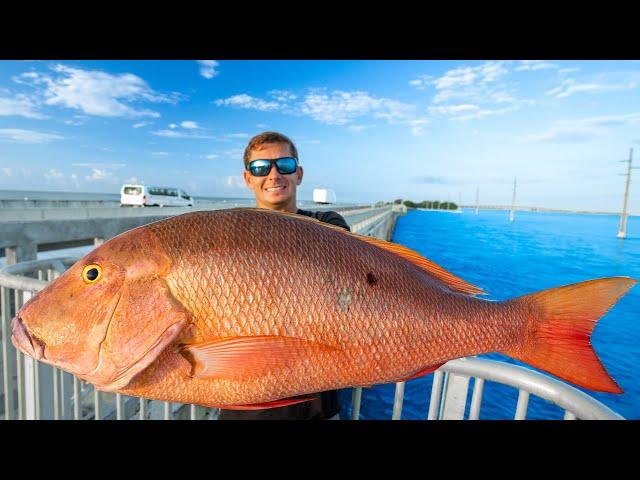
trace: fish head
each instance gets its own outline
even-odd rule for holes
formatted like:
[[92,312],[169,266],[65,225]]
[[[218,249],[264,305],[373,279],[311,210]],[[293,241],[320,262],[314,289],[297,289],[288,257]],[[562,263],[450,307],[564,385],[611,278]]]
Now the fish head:
[[176,336],[185,324],[186,312],[170,293],[164,278],[170,263],[154,236],[142,226],[120,235],[93,250],[31,299],[18,311],[12,322],[12,341],[15,347],[33,358],[68,371],[106,391],[115,391],[127,385],[134,376],[151,363]]

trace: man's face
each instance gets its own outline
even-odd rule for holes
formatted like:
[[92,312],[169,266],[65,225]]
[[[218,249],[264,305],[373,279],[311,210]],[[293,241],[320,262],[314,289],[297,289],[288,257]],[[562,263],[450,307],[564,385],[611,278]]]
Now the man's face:
[[[265,208],[282,210],[283,209],[290,211],[295,212],[296,208],[296,188],[301,183],[303,175],[302,167],[298,166],[297,170],[293,174],[283,175],[278,172],[276,166],[273,164],[268,176],[262,177],[253,176],[249,171],[245,169],[244,174],[244,178],[247,185],[254,192],[256,199],[256,203],[259,208]],[[279,143],[263,144],[260,149],[251,151],[249,161],[260,159],[276,159],[291,156],[291,152],[287,144]]]

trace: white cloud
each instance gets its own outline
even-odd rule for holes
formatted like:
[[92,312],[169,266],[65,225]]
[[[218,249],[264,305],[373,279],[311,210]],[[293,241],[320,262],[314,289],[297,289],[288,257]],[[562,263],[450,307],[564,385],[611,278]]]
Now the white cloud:
[[268,128],[268,125],[264,124],[257,124],[256,127],[260,129],[263,129]]
[[212,160],[220,157],[220,155],[214,154],[209,154],[204,157],[207,159]]
[[555,69],[559,68],[558,65],[552,63],[547,61],[539,60],[524,60],[520,61],[520,65],[515,68],[516,71],[535,71],[549,69]]
[[434,77],[430,75],[421,75],[419,78],[415,79],[409,81],[409,84],[419,90],[425,90],[431,82],[432,81]]
[[2,167],[1,169],[4,173],[7,176],[11,177],[12,175],[12,169],[9,167]]
[[111,74],[96,70],[85,70],[59,64],[53,67],[53,71],[57,74],[52,76],[33,72],[25,73],[14,79],[19,82],[44,87],[42,94],[47,105],[55,105],[79,110],[90,115],[109,117],[136,117],[140,116],[159,117],[159,113],[149,110],[137,110],[127,103],[142,101],[155,103],[162,102],[176,103],[177,98],[175,94],[170,96],[158,93],[151,89],[143,79],[131,73],[117,74]]
[[423,84],[429,84],[435,87],[438,92],[433,99],[433,103],[442,103],[448,100],[456,98],[461,98],[475,101],[476,103],[481,102],[486,95],[494,92],[492,84],[508,73],[505,62],[500,61],[496,62],[489,62],[473,67],[468,66],[455,68],[446,72],[440,77],[433,79],[427,80],[428,76],[424,76],[422,80]]
[[277,100],[277,101],[285,103],[291,101],[295,100],[298,96],[289,91],[285,90],[273,90],[267,93],[271,96]]
[[456,115],[462,113],[466,113],[472,111],[474,112],[479,110],[481,108],[479,106],[471,104],[460,104],[456,105],[448,105],[432,106],[428,108],[429,112],[433,114],[444,115]]
[[52,180],[62,180],[65,176],[60,172],[55,169],[50,169],[49,171],[44,173],[43,176],[44,176],[46,181],[49,182]]
[[135,129],[143,127],[150,124],[150,122],[146,122],[144,121],[142,122],[134,123],[133,128],[135,128]]
[[65,138],[59,135],[39,132],[30,130],[18,129],[0,129],[0,140],[5,140],[23,143],[47,143],[56,140],[61,140]]
[[63,123],[74,126],[80,126],[84,125],[84,121],[80,120],[75,120],[69,119],[71,120],[65,120]]
[[79,167],[93,168],[106,169],[116,169],[123,168],[127,166],[127,164],[119,163],[113,163],[109,164],[101,163],[73,163],[72,166]]
[[216,71],[216,67],[220,64],[214,60],[197,60],[200,67],[200,74],[205,78],[210,79],[214,77],[219,73]]
[[[497,115],[516,110],[526,105],[532,105],[534,101],[515,97],[511,92],[515,84],[509,84],[501,80],[510,73],[507,67],[510,62],[498,61],[493,61],[474,66],[463,66],[447,71],[441,76],[436,78],[425,75],[408,83],[421,90],[425,89],[427,85],[433,86],[436,91],[428,110],[431,114],[445,116],[457,121],[464,121],[482,118],[493,115]],[[554,68],[540,61],[524,61],[518,68],[534,70]]]
[[154,156],[159,156],[164,157],[169,156],[169,152],[159,151],[157,152],[152,152],[151,154]]
[[165,129],[161,130],[152,132],[152,135],[169,138],[179,138],[202,139],[212,139],[216,137],[208,135],[203,134],[189,130],[169,130]]
[[226,182],[227,186],[231,188],[238,189],[242,189],[246,188],[246,185],[244,180],[242,176],[228,176]]
[[522,139],[525,141],[532,141],[556,143],[583,143],[599,137],[607,136],[613,127],[631,124],[640,124],[640,112],[618,115],[607,115],[574,120],[565,120],[556,122],[549,130],[541,133],[527,135]]
[[88,176],[84,176],[87,181],[97,181],[106,179],[113,176],[112,172],[107,171],[106,169],[92,168],[92,174]]
[[369,128],[365,125],[350,125],[348,128],[348,130],[353,131],[351,132],[359,133],[363,131],[367,128]]
[[187,129],[198,129],[200,128],[197,123],[198,122],[192,121],[184,121],[182,122],[181,123],[181,127]]
[[376,118],[383,118],[392,123],[397,121],[408,120],[411,116],[416,107],[386,98],[377,98],[370,95],[366,92],[358,91],[351,92],[341,91],[334,91],[329,94],[317,91],[308,94],[299,106],[299,111],[322,123],[338,125],[344,125],[352,122],[357,118],[370,115]]
[[245,133],[231,133],[229,134],[225,134],[224,137],[226,139],[238,139],[249,138],[250,136],[249,134]]
[[38,119],[48,118],[46,116],[36,110],[36,103],[34,99],[22,94],[18,94],[13,98],[0,98],[0,116],[22,116],[27,118]]
[[276,102],[259,99],[246,94],[238,94],[225,99],[219,99],[214,102],[217,106],[229,106],[238,108],[259,110],[264,111],[279,109],[282,106]]
[[408,123],[411,127],[411,133],[415,136],[420,136],[425,134],[425,127],[429,122],[429,120],[425,118],[417,118],[419,119],[412,120]]
[[171,123],[170,125],[169,123],[169,128],[172,129],[176,129],[177,127],[177,125],[173,123]]
[[560,86],[554,88],[546,92],[546,95],[550,95],[556,98],[565,98],[577,93],[594,93],[618,90],[626,90],[636,88],[640,85],[640,81],[631,79],[628,81],[621,83],[605,83],[599,82],[579,83],[571,78],[567,78],[562,81]]
[[[417,118],[414,105],[407,104],[390,98],[376,97],[364,91],[334,91],[328,92],[324,89],[312,89],[302,98],[288,91],[270,91],[271,95],[277,97],[281,103],[275,102],[270,102],[244,94],[214,101],[217,106],[233,106],[239,108],[262,110],[271,110],[280,109],[284,114],[308,116],[319,122],[331,125],[350,125],[360,118],[365,117],[376,119],[383,119],[392,124],[403,124],[410,125],[413,121],[415,128]],[[354,126],[351,131],[362,131],[363,127]],[[426,118],[419,121],[424,124]],[[266,125],[258,125],[260,129]]]

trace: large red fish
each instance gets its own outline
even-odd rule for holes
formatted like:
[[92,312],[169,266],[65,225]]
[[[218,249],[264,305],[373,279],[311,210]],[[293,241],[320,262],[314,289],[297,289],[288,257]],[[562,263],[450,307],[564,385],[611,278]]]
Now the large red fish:
[[348,232],[306,217],[255,209],[231,209],[180,215],[128,231],[96,248],[23,306],[12,321],[14,345],[28,355],[68,371],[94,384],[98,389],[154,399],[227,408],[267,408],[301,401],[290,397],[339,388],[401,381],[429,373],[450,359],[499,351],[589,390],[622,393],[598,359],[589,342],[594,323],[637,281],[626,277],[604,278],[556,288],[498,303],[474,297],[482,291],[405,247]]

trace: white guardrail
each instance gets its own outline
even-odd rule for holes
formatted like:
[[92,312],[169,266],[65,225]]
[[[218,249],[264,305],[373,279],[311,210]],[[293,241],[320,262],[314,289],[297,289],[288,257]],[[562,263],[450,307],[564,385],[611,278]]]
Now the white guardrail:
[[[0,418],[9,419],[217,419],[219,410],[198,406],[148,400],[98,391],[91,385],[62,370],[38,362],[16,350],[11,343],[11,320],[19,308],[33,295],[77,261],[80,257],[66,257],[18,263],[0,269],[0,291],[2,322],[2,394]],[[620,420],[624,418],[583,392],[560,381],[529,369],[501,362],[475,358],[452,360],[435,372],[431,392],[427,419],[463,419],[465,410],[470,379],[475,378],[468,420],[479,419],[485,380],[516,387],[519,393],[514,419],[525,419],[530,395],[536,395],[551,402],[565,411],[564,419],[603,419]],[[366,235],[380,227],[382,223],[392,215],[390,208],[371,209],[372,215],[351,225],[352,231]],[[392,420],[401,419],[405,382],[396,383]],[[362,388],[353,388],[351,420],[359,420]]]

